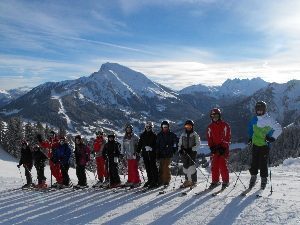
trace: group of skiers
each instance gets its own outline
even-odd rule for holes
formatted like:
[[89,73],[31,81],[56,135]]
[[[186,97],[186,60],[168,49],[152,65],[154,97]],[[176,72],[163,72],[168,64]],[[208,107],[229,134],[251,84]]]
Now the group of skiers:
[[[139,158],[143,158],[148,180],[143,187],[152,188],[169,185],[171,178],[170,163],[174,155],[179,152],[183,165],[183,171],[185,175],[185,180],[181,188],[197,186],[197,169],[195,163],[200,142],[200,137],[194,130],[194,124],[193,120],[186,120],[183,131],[179,138],[171,131],[169,121],[161,122],[160,131],[157,135],[153,129],[153,122],[146,122],[144,131],[139,137],[134,133],[132,125],[128,124],[125,128],[125,133],[122,140],[122,145],[116,139],[116,135],[112,132],[107,134],[107,140],[101,127],[97,132],[92,147],[95,157],[98,181],[93,187],[100,187],[104,186],[112,188],[121,186],[121,180],[119,174],[119,166],[124,163],[127,167],[128,177],[125,186],[136,187],[141,185],[139,169]],[[49,140],[42,140],[41,134],[37,136],[38,144],[31,150],[26,140],[22,141],[21,159],[17,167],[24,166],[27,183],[25,187],[32,186],[31,170],[34,162],[37,172],[38,188],[47,188],[46,179],[44,175],[45,161],[49,159],[51,175],[56,179],[56,183],[51,185],[61,188],[72,186],[68,173],[72,151],[64,136],[59,136],[52,130]],[[266,113],[266,102],[260,101],[255,104],[256,115],[250,121],[248,127],[249,138],[248,143],[252,148],[252,159],[250,171],[251,176],[249,189],[255,185],[259,168],[261,179],[261,189],[266,188],[268,173],[268,162],[270,143],[275,141],[282,131],[281,126]],[[222,184],[222,190],[229,186],[229,172],[228,168],[229,148],[231,137],[231,130],[229,124],[222,119],[222,114],[220,108],[215,108],[210,111],[211,122],[207,128],[206,136],[211,153],[211,183],[208,189],[212,189]],[[86,167],[90,159],[91,150],[89,145],[85,144],[81,136],[77,135],[75,139],[75,148],[76,174],[78,178],[78,184],[74,187],[79,188],[87,187]]]

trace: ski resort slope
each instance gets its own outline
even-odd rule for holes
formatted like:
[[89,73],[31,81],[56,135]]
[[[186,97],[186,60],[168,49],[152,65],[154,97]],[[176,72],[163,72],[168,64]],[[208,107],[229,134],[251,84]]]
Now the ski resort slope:
[[[22,181],[16,165],[17,161],[0,149],[0,224],[10,225],[14,224],[43,225],[78,224],[156,224],[160,225],[171,224],[227,224],[235,224],[239,225],[254,224],[300,224],[300,173],[300,158],[287,160],[281,165],[272,169],[272,184],[274,193],[270,196],[270,182],[262,198],[256,198],[255,194],[258,190],[259,184],[245,197],[241,197],[240,193],[244,190],[243,184],[238,180],[236,187],[232,189],[236,180],[236,174],[231,173],[231,186],[221,194],[215,197],[210,196],[212,192],[197,196],[193,193],[203,190],[206,184],[204,176],[198,171],[198,177],[199,185],[184,197],[180,195],[181,190],[177,190],[183,178],[178,176],[175,182],[173,176],[169,190],[164,194],[158,196],[158,190],[149,191],[145,193],[139,192],[135,189],[127,191],[119,189],[114,192],[110,190],[80,190],[74,191],[67,189],[44,193],[35,191],[12,190],[22,185]],[[240,177],[244,184],[248,186],[249,174],[245,170]],[[70,173],[73,183],[77,180],[73,169]],[[89,184],[94,184],[93,175],[90,175]],[[208,172],[203,168],[203,173],[208,177]],[[47,176],[49,179],[49,169],[47,169]],[[174,184],[176,189],[172,191]]]

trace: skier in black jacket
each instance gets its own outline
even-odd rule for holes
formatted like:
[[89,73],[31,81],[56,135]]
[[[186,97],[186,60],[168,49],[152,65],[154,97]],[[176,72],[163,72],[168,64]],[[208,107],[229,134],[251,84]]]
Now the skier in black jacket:
[[33,149],[34,166],[35,166],[37,173],[37,177],[38,181],[37,188],[47,188],[46,179],[46,178],[44,174],[45,162],[48,158],[47,159],[46,153],[44,153],[42,148],[37,145]]
[[159,169],[160,179],[160,184],[163,185],[169,185],[169,183],[171,179],[171,174],[169,166],[170,166],[171,160],[171,159],[175,153],[178,149],[178,137],[172,132],[170,130],[169,122],[164,120],[161,124],[161,131],[157,136],[156,146],[157,158],[159,159],[160,165]]
[[107,172],[109,176],[109,186],[110,188],[114,188],[120,186],[121,183],[119,174],[118,173],[118,166],[119,158],[121,155],[121,144],[115,140],[115,135],[116,134],[112,133],[108,135],[108,141],[104,146],[103,151],[103,155],[106,161],[106,167],[108,171]]
[[157,187],[158,185],[158,169],[156,163],[156,148],[155,150],[157,136],[153,131],[153,123],[149,121],[145,124],[145,129],[143,133],[140,135],[140,139],[139,139],[137,152],[140,153],[141,151],[147,174],[148,180],[144,185],[144,187],[153,188]]
[[25,174],[27,183],[21,187],[24,188],[31,187],[32,185],[32,178],[31,171],[33,164],[33,159],[31,150],[26,140],[23,140],[21,143],[22,147],[21,148],[21,157],[17,166],[19,169],[22,164],[25,169]]

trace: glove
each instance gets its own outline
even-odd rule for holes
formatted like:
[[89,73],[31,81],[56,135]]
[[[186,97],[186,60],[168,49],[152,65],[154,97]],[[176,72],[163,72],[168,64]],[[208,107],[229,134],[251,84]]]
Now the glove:
[[55,164],[57,163],[57,160],[56,159],[52,157],[50,160]]
[[275,138],[271,136],[266,136],[265,139],[267,142],[271,143],[275,141]]
[[216,147],[215,146],[211,146],[213,147],[210,147],[211,154],[215,154],[217,151]]
[[221,147],[218,148],[219,155],[224,155],[226,150],[225,148]]
[[185,155],[186,152],[185,151],[182,146],[179,151],[180,156],[181,155]]
[[252,145],[252,138],[249,138],[247,143],[249,146]]
[[20,168],[21,164],[18,164],[17,167]]
[[191,155],[192,153],[192,148],[189,148],[185,150],[186,154],[187,154]]
[[149,146],[145,146],[145,150],[148,151],[152,151],[152,148]]

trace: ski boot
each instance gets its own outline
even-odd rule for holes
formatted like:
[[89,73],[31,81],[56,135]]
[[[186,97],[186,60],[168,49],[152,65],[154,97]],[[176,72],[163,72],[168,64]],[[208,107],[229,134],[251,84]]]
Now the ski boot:
[[221,189],[224,190],[229,186],[229,182],[223,182],[222,185]]
[[254,186],[256,182],[257,176],[258,175],[251,175],[250,181],[249,184],[249,189],[252,189]]
[[220,182],[212,182],[208,188],[209,189],[213,189],[220,185]]
[[261,177],[261,188],[263,191],[266,187],[267,181],[267,177]]

